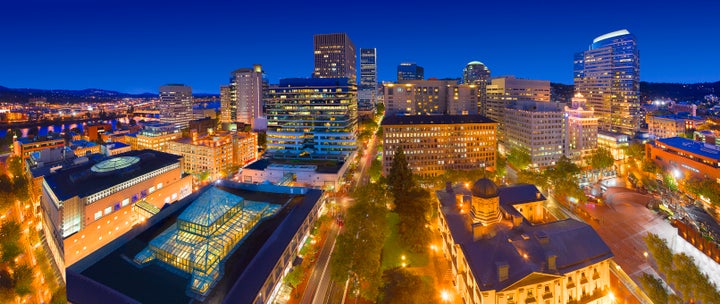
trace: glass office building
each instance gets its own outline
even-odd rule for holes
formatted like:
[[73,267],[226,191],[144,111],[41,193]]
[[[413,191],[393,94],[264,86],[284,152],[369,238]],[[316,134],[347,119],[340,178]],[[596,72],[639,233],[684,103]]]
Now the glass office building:
[[639,53],[635,36],[625,30],[620,30],[602,35],[594,39],[588,50],[574,54],[574,75],[575,93],[581,93],[587,100],[588,106],[593,107],[596,115],[599,119],[599,129],[604,131],[617,132],[629,135],[633,135],[639,126],[639,103],[640,78]]

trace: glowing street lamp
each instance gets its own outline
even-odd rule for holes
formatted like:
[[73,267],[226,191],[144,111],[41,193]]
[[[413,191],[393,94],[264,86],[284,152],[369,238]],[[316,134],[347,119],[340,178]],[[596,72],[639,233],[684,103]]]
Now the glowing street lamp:
[[442,290],[440,296],[442,301],[445,302],[450,302],[451,299],[450,294],[447,290]]

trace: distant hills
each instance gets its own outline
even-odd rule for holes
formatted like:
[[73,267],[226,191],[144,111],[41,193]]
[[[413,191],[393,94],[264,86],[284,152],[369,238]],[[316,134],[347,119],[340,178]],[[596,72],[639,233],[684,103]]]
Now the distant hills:
[[[24,103],[33,98],[44,97],[51,103],[107,102],[124,98],[156,98],[157,94],[150,93],[132,94],[100,89],[66,90],[20,89],[9,88],[0,86],[0,102],[9,102]],[[687,84],[673,83],[662,83],[640,82],[641,100],[651,100],[660,98],[681,101],[692,101],[703,100],[705,96],[711,94],[720,95],[720,82]],[[569,102],[573,95],[573,85],[557,83],[551,83],[551,90],[552,100],[563,102]],[[217,96],[216,94],[193,94],[197,97],[208,97]]]
[[[641,100],[644,101],[658,99],[669,99],[679,101],[699,101],[703,100],[705,96],[711,94],[720,95],[720,80],[719,82],[686,84],[676,83],[662,83],[640,82],[640,90]],[[564,102],[569,102],[573,95],[573,85],[569,85],[557,83],[551,83],[551,94],[553,100]]]
[[[159,95],[152,93],[132,94],[100,89],[68,90],[46,90],[42,89],[14,88],[9,88],[0,86],[0,102],[5,102],[24,103],[33,98],[46,98],[48,103],[70,103],[93,102],[106,102],[113,101],[124,98],[155,98]],[[218,96],[212,94],[193,94],[199,97]]]

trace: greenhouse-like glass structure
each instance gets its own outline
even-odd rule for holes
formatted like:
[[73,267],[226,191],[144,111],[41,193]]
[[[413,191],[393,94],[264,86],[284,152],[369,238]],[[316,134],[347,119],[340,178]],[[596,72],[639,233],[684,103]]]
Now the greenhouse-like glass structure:
[[164,264],[191,275],[189,290],[204,297],[222,275],[222,271],[225,258],[240,244],[244,237],[262,220],[275,214],[281,205],[246,200],[241,197],[214,187],[212,187],[202,194],[178,216],[177,221],[167,229],[151,241],[147,247],[135,256],[134,261],[141,265],[148,263],[156,259]]

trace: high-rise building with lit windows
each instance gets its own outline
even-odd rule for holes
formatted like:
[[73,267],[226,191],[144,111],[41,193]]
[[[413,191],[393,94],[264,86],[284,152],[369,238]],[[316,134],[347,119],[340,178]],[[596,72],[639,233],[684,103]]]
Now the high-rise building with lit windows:
[[276,158],[320,158],[344,160],[356,150],[357,117],[357,90],[354,82],[347,78],[312,78],[308,79],[296,78],[281,79],[278,85],[271,85],[268,90],[266,102],[266,111],[268,120],[267,141],[267,153]]
[[487,109],[487,98],[486,89],[487,85],[490,81],[490,71],[481,61],[472,61],[467,64],[463,71],[463,83],[475,85],[478,87],[477,94],[478,92],[478,113],[482,115],[486,115]]
[[372,116],[377,102],[378,85],[377,76],[377,50],[374,48],[360,48],[360,82],[358,88],[358,111],[360,115]]
[[397,68],[397,81],[400,82],[406,80],[424,80],[424,68],[415,63],[405,62],[399,64]]
[[229,84],[221,87],[221,121],[226,122],[241,122],[248,125],[251,125],[253,129],[259,129],[255,121],[264,116],[263,109],[263,92],[266,87],[266,83],[261,65],[256,64],[251,68],[242,68],[232,71]]
[[564,154],[565,124],[564,112],[558,103],[533,101],[513,101],[504,109],[505,139],[504,143],[507,148],[517,148],[529,154],[531,158],[531,168],[544,168],[553,165]]
[[588,50],[576,53],[574,59],[574,76],[575,92],[580,93],[587,99],[588,105],[594,108],[595,114],[599,119],[599,129],[603,131],[617,132],[629,135],[633,135],[639,126],[639,106],[640,76],[639,53],[635,36],[626,30],[620,30],[602,35],[594,39]]
[[356,50],[354,45],[349,36],[345,33],[335,33],[331,34],[319,34],[314,36],[314,67],[313,78],[348,78],[354,84],[356,84]]
[[193,102],[192,87],[181,84],[170,84],[160,87],[158,110],[160,110],[160,121],[173,124],[178,129],[183,129],[188,127],[189,121],[193,119],[193,112],[192,108]]

